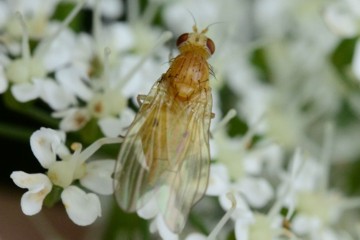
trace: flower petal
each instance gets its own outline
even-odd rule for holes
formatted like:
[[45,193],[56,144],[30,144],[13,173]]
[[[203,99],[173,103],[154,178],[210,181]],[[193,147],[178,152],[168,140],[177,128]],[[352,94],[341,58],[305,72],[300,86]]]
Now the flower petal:
[[42,207],[43,201],[52,188],[52,184],[46,175],[42,174],[28,174],[24,172],[20,171],[14,171],[10,176],[13,180],[16,185],[20,187],[30,189],[21,197],[21,207],[24,214],[28,215],[32,215],[36,214],[40,211]]
[[86,164],[86,171],[85,176],[80,179],[80,182],[82,185],[90,190],[99,194],[109,195],[113,193],[113,187],[112,182],[113,180],[111,176],[114,170],[115,166],[115,160],[109,160],[102,160],[92,161]]
[[240,190],[243,194],[251,206],[254,207],[258,208],[262,207],[274,196],[274,192],[271,186],[265,179],[261,178],[246,177],[242,179],[240,183],[238,185]]
[[69,186],[62,191],[61,197],[67,213],[70,219],[75,223],[81,226],[91,225],[96,219],[96,218],[101,216],[101,208],[100,201],[97,195],[93,193],[86,193],[78,187],[73,186]]
[[189,234],[186,238],[186,240],[205,240],[208,238],[204,235],[199,233],[193,233]]
[[17,83],[19,84],[14,84],[11,88],[11,92],[15,99],[19,101],[20,102],[25,102],[36,99],[37,98],[41,95],[40,94],[41,89],[39,85],[30,83]]
[[[68,28],[64,28],[62,32],[52,41],[50,46],[48,50],[44,54],[43,59],[43,63],[47,71],[51,72],[69,64],[73,60],[76,47],[76,41],[75,34]],[[53,33],[59,27],[59,23],[50,23],[48,30]],[[39,52],[47,42],[44,41],[39,44],[35,50],[35,55],[39,54]]]
[[122,1],[112,0],[109,0],[105,1],[101,1],[100,3],[100,7],[102,14],[108,18],[116,18],[120,16],[123,11],[123,3]]
[[235,233],[236,239],[249,240],[249,227],[250,223],[247,221],[243,221],[239,220],[235,222]]
[[40,163],[44,168],[49,168],[51,164],[56,161],[56,155],[63,155],[68,154],[68,149],[64,146],[65,137],[65,133],[61,131],[57,131],[49,128],[42,128],[36,131],[31,135],[30,142],[31,148],[33,153]]
[[304,235],[309,233],[310,232],[318,232],[321,227],[321,220],[315,217],[310,217],[300,213],[301,214],[297,214],[297,215],[292,222],[292,228],[295,233],[300,235]]
[[0,93],[2,93],[6,91],[8,87],[8,80],[7,80],[5,75],[3,66],[0,65]]
[[229,179],[227,168],[222,164],[212,164],[210,168],[210,175],[208,187],[206,193],[207,195],[214,196],[218,196],[227,192],[228,192],[230,182]]
[[45,79],[42,84],[40,96],[42,100],[48,104],[52,109],[57,110],[61,110],[66,108],[71,105],[76,103],[76,99],[74,95],[73,96],[69,90],[64,88],[54,81],[55,80],[49,79]]
[[145,219],[151,219],[155,217],[159,213],[159,209],[157,199],[155,196],[153,191],[149,191],[138,201],[141,202],[146,202],[146,204],[139,209],[138,210],[137,212],[139,216]]
[[345,2],[347,1],[341,1],[334,3],[325,8],[324,15],[324,20],[327,25],[330,29],[332,31],[340,36],[345,37],[352,37],[356,35],[357,33],[357,21],[356,17],[351,11],[350,6]]
[[69,67],[69,68],[62,69],[56,72],[55,76],[57,80],[63,87],[65,89],[73,94],[77,96],[82,100],[85,101],[89,101],[93,95],[92,91],[83,81],[81,72],[77,69],[73,67]]
[[152,231],[157,230],[162,238],[162,239],[173,240],[177,240],[179,239],[178,235],[170,231],[165,222],[161,214],[158,214],[157,216],[152,223],[150,227]]
[[53,117],[58,118],[63,118],[60,123],[60,129],[67,132],[70,131],[76,131],[80,129],[89,121],[91,117],[89,113],[86,109],[82,108],[72,108],[66,110],[57,112],[52,114]]
[[130,125],[135,116],[135,114],[131,109],[127,108],[125,108],[122,112],[120,118],[111,117],[107,117],[101,118],[98,122],[100,128],[104,135],[108,137],[116,137],[121,135],[125,135],[127,129]]

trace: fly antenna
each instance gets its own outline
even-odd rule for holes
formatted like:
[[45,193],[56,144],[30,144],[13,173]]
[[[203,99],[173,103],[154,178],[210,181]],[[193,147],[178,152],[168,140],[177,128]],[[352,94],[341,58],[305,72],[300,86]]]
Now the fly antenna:
[[196,32],[198,32],[196,20],[194,16],[190,10],[188,9],[186,9],[192,18],[194,23],[193,27],[193,31]]
[[217,24],[222,24],[226,22],[224,21],[218,21],[220,22],[215,22],[210,24],[204,29],[203,29],[201,33],[206,33],[210,27]]

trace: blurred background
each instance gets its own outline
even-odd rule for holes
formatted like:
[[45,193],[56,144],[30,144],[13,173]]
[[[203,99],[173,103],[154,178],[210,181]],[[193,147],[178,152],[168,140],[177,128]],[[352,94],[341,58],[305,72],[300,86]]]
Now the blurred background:
[[[86,73],[89,79],[100,78],[108,60],[109,74],[113,81],[124,80],[123,88],[119,91],[126,106],[136,112],[136,94],[146,94],[152,85],[168,67],[169,58],[178,54],[175,44],[176,37],[182,33],[191,31],[195,21],[200,30],[210,25],[208,35],[216,44],[215,55],[209,60],[214,72],[211,82],[214,98],[213,112],[216,116],[212,123],[212,129],[230,109],[235,109],[238,114],[224,128],[224,139],[215,137],[211,140],[212,164],[221,163],[231,169],[230,159],[235,158],[240,162],[253,152],[261,151],[261,146],[276,145],[277,153],[263,152],[258,155],[251,155],[260,170],[246,172],[245,175],[267,179],[274,193],[271,199],[258,208],[252,206],[252,210],[267,210],[276,197],[283,177],[287,174],[291,157],[298,148],[309,158],[329,161],[328,165],[320,163],[322,177],[308,178],[325,180],[329,192],[334,191],[349,199],[357,199],[360,192],[360,58],[359,39],[360,1],[322,0],[311,1],[293,0],[226,0],[222,1],[208,0],[193,1],[187,0],[143,0],[127,1],[113,0],[85,1],[84,5],[79,5],[80,1],[0,0],[0,62],[1,66],[0,87],[0,148],[2,152],[0,172],[0,239],[157,239],[148,232],[149,223],[133,214],[125,214],[118,209],[111,196],[102,197],[103,216],[90,226],[81,228],[70,221],[61,203],[49,208],[45,206],[39,214],[29,217],[23,214],[20,207],[20,199],[25,190],[17,187],[10,177],[11,172],[20,170],[29,173],[46,173],[33,155],[29,140],[32,133],[42,127],[64,130],[67,134],[67,146],[76,140],[86,145],[107,134],[97,122],[105,116],[91,113],[85,124],[72,129],[64,127],[64,117],[54,117],[54,113],[77,107],[90,108],[86,99],[76,96],[76,101],[65,103],[59,96],[56,100],[50,96],[40,95],[34,99],[21,100],[11,89],[20,82],[11,78],[7,70],[10,62],[21,57],[22,32],[15,12],[22,13],[28,28],[31,53],[35,53],[42,40],[52,33],[55,26],[59,26],[78,5],[81,9],[63,31],[71,37],[52,42],[44,58],[47,79],[58,79],[56,73],[69,65],[78,67]],[[330,229],[340,230],[341,234],[333,234],[331,238],[322,235],[320,239],[359,239],[360,235],[359,201],[355,201],[350,216],[345,216],[345,220],[330,224]],[[211,227],[222,217],[222,211],[215,197],[207,197],[202,206],[196,206],[195,211],[201,213],[209,205],[214,213]],[[251,130],[253,132],[246,151],[240,157],[238,140]],[[234,225],[228,224],[225,232],[220,239],[235,239]],[[173,34],[172,39],[157,45],[157,41],[166,30]],[[118,147],[114,146],[102,153],[116,159]],[[104,47],[109,47],[112,52],[110,58],[105,61],[103,55]],[[304,233],[304,239],[316,239],[313,235]],[[198,230],[195,218],[191,229]],[[238,177],[231,176],[231,181],[236,182]],[[212,227],[199,232],[208,233]],[[122,113],[112,113],[108,115],[117,116]],[[72,92],[65,88],[64,92]]]

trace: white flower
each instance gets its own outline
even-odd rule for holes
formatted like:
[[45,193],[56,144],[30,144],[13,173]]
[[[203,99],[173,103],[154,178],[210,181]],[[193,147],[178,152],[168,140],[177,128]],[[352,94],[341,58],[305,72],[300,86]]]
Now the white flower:
[[[43,40],[39,44],[35,50],[34,55],[41,59],[43,65],[47,72],[52,72],[62,68],[67,65],[73,64],[73,63],[83,59],[84,53],[81,53],[86,45],[83,41],[83,35],[76,35],[71,29],[67,28],[63,28],[61,32],[50,42]],[[51,36],[55,35],[60,28],[61,30],[61,24],[57,22],[53,22],[48,26],[47,33],[50,37]],[[90,55],[86,55],[89,57]]]
[[176,240],[178,239],[178,235],[172,232],[169,228],[165,222],[163,217],[163,213],[161,212],[161,208],[156,190],[149,192],[142,197],[143,198],[138,201],[140,202],[144,202],[143,206],[139,208],[137,212],[140,217],[145,219],[152,220],[150,226],[150,231],[153,233],[158,232],[160,235],[162,239],[171,239]]
[[36,131],[31,135],[30,142],[31,148],[33,153],[37,159],[44,168],[49,168],[52,163],[56,162],[56,156],[59,155],[62,157],[70,153],[69,152],[64,143],[66,137],[64,132],[58,131],[52,129],[46,128],[42,128]]
[[51,79],[44,79],[41,84],[42,88],[40,94],[40,98],[49,105],[52,109],[57,110],[65,109],[67,107],[77,102],[75,96],[68,91],[57,83]]
[[222,194],[226,194],[228,192],[229,188],[230,179],[229,178],[228,171],[225,165],[221,164],[212,164],[210,167],[210,174],[208,187],[206,193],[207,195],[212,196],[218,196]]
[[30,139],[31,148],[35,156],[43,167],[49,170],[46,174],[29,174],[22,172],[13,172],[11,176],[15,183],[22,188],[27,188],[30,190],[22,196],[21,205],[24,213],[30,215],[38,213],[41,209],[42,203],[47,194],[50,192],[53,185],[63,188],[61,198],[65,206],[67,212],[71,220],[77,224],[82,226],[92,224],[101,214],[100,201],[98,195],[91,193],[86,193],[78,187],[71,185],[75,180],[79,180],[82,185],[90,190],[100,194],[108,195],[113,193],[112,182],[111,175],[115,166],[115,161],[110,159],[93,161],[89,163],[84,162],[100,147],[106,143],[116,143],[120,141],[119,139],[98,140],[81,152],[81,144],[74,144],[73,148],[75,151],[72,155],[65,145],[65,132],[42,128],[33,133]]
[[[292,222],[292,230],[297,234],[307,237],[306,239],[333,239],[329,236],[335,236],[330,229],[339,222],[341,216],[346,209],[351,209],[359,207],[360,203],[359,199],[344,199],[339,192],[329,191],[326,187],[329,168],[328,168],[330,152],[324,153],[322,161],[303,154],[298,150],[295,154],[292,162],[290,163],[289,176],[285,176],[282,183],[279,188],[279,192],[282,199],[282,204],[287,207],[290,212],[296,210],[297,211]],[[324,150],[331,151],[332,144],[330,140],[334,136],[330,126],[325,133],[325,137]]]
[[245,151],[243,147],[244,144],[241,138],[231,138],[227,135],[225,131],[218,131],[214,136],[215,146],[214,144],[215,152],[212,157],[216,159],[221,163],[225,164],[228,169],[228,173],[231,178],[235,180],[245,176],[246,172],[243,160],[243,156],[245,155]]
[[[287,108],[281,104],[275,103],[275,102],[268,107],[266,115],[267,125],[267,132],[270,138],[273,138],[278,144],[291,149],[295,147],[301,142],[304,137],[303,133],[304,129],[303,123],[301,120],[300,114],[294,106],[293,108],[289,107]],[[279,102],[282,100],[276,100]]]
[[104,134],[105,136],[110,137],[124,136],[126,134],[127,130],[135,116],[135,114],[131,109],[127,108],[120,114],[119,118],[111,117],[106,117],[99,119],[98,123],[101,130]]
[[75,96],[82,100],[83,101],[89,101],[93,96],[93,91],[89,86],[89,80],[88,80],[86,75],[78,68],[73,66],[68,66],[70,67],[63,68],[55,72],[55,78],[63,88],[70,92]]
[[23,59],[16,59],[9,63],[6,67],[6,75],[9,81],[14,83],[16,84],[20,84],[31,83],[33,77],[41,78],[45,77],[46,73],[44,67],[43,69],[43,64],[39,59],[35,58],[31,58],[27,60]]
[[199,233],[193,233],[189,234],[186,238],[186,240],[205,240],[208,238],[204,235]]
[[[46,5],[40,1],[36,1],[30,5],[25,3],[27,1],[18,1],[12,6],[19,9],[21,14],[14,15],[9,23],[14,25],[14,27],[9,26],[9,34],[15,36],[22,35],[23,41],[21,52],[21,56],[17,56],[19,53],[14,54],[16,56],[14,60],[10,61],[5,65],[4,78],[12,84],[11,90],[15,98],[21,102],[25,102],[39,98],[48,103],[50,107],[56,110],[63,109],[76,102],[75,96],[73,96],[72,92],[47,77],[49,73],[64,66],[78,61],[79,57],[83,62],[87,55],[87,61],[91,55],[82,54],[83,52],[88,53],[88,51],[82,51],[86,39],[82,33],[79,38],[65,25],[63,26],[54,22],[50,22],[48,18],[51,16],[57,1],[50,1]],[[48,36],[40,40],[31,54],[29,43],[29,37],[34,38],[45,35],[45,31]],[[1,92],[5,85],[2,79],[0,82]],[[34,16],[41,16],[33,22],[32,21]],[[78,3],[79,8],[74,8],[79,10],[83,2]],[[70,21],[75,15],[68,18],[65,22]],[[46,24],[42,24],[45,20]],[[17,23],[15,25],[11,22]]]
[[162,239],[171,240],[178,240],[179,238],[179,236],[171,231],[167,226],[161,214],[158,214],[154,220],[152,222],[150,226],[150,230],[153,234],[155,232],[159,232],[159,233],[162,238]]
[[261,146],[261,144],[254,146],[249,150],[245,149],[252,136],[253,131],[249,129],[249,133],[242,139],[228,137],[224,132],[219,130],[214,135],[215,143],[217,143],[214,158],[218,160],[219,163],[210,165],[210,174],[209,185],[207,191],[208,195],[224,197],[229,192],[241,193],[244,199],[246,199],[251,206],[256,207],[262,207],[266,204],[273,198],[274,194],[272,187],[265,178],[259,177],[253,177],[249,174],[260,174],[262,170],[263,161],[270,162],[274,157],[276,162],[279,155],[277,151],[273,151],[273,145],[270,144],[266,147]]
[[[231,181],[228,174],[228,169],[224,165],[220,164],[212,164],[210,170],[210,174],[209,185],[206,194],[214,196],[219,196],[219,200],[228,202],[228,208],[232,207],[231,206],[231,202],[227,199],[227,193],[232,192],[236,196],[238,196],[237,203],[239,204],[244,201],[248,202],[250,206],[257,207],[262,207],[266,204],[273,198],[274,194],[273,190],[271,186],[265,179],[261,178],[257,178],[248,176],[241,178],[234,182]],[[223,208],[227,211],[229,209]]]
[[280,231],[271,225],[274,225],[266,215],[258,214],[254,214],[251,219],[239,220],[236,221],[235,226],[235,234],[237,239],[246,240],[256,240],[260,239],[265,240],[271,240],[276,239],[276,237],[280,235],[279,233]]
[[116,22],[105,26],[101,29],[101,33],[99,37],[95,43],[95,48],[97,52],[98,57],[103,58],[103,49],[107,46],[111,51],[112,53],[110,57],[110,63],[116,62],[120,59],[117,59],[119,55],[129,51],[135,47],[135,35],[134,30],[129,24],[120,22]]
[[[163,239],[169,239],[178,240],[178,235],[172,232],[164,221],[162,209],[164,206],[161,200],[163,198],[162,194],[168,194],[166,186],[162,188],[147,192],[138,202],[140,205],[143,204],[137,211],[139,216],[145,219],[151,220],[150,229],[152,233],[158,232]],[[177,217],[174,216],[174,221],[186,221],[183,219],[179,219],[175,220],[178,217],[182,217],[181,214],[177,214]]]
[[270,0],[261,0],[256,2],[254,6],[255,12],[255,17],[254,19],[259,27],[261,31],[265,33],[271,37],[276,36],[274,37],[281,36],[286,29],[287,31],[286,24],[290,24],[283,19],[286,18],[286,14],[284,14],[288,12],[288,6],[292,3],[287,3],[286,0],[281,0],[274,2]]
[[90,193],[86,193],[78,187],[70,186],[63,190],[61,197],[67,213],[72,221],[81,226],[85,226],[90,224],[94,222],[96,218],[101,216],[101,210],[100,201],[97,195]]
[[124,9],[123,3],[122,1],[112,0],[103,0],[98,2],[95,0],[88,0],[85,6],[89,8],[95,8],[93,7],[97,5],[96,4],[99,4],[100,11],[103,16],[107,18],[115,18],[120,17],[120,16],[123,12],[123,7]]
[[11,91],[15,99],[16,99],[20,102],[25,102],[36,99],[37,98],[40,96],[41,88],[41,86],[37,83],[41,83],[37,81],[32,82],[34,83],[29,83],[15,84],[12,86]]
[[[87,106],[83,107],[72,107],[55,112],[52,115],[57,118],[62,118],[60,124],[60,129],[67,131],[76,131],[83,127],[87,122],[93,118],[98,118],[98,123],[101,129],[106,136],[117,136],[116,133],[123,133],[124,124],[129,123],[134,115],[128,112],[133,112],[126,106],[127,102],[121,91],[112,90],[110,86],[104,91],[94,91],[89,95],[93,96],[87,101]],[[113,116],[117,115],[119,113],[120,119],[116,122]],[[116,126],[116,129],[109,129]]]
[[[25,0],[21,0],[17,1],[13,1],[8,3],[9,13],[20,12],[26,17],[26,22],[29,29],[29,34],[31,38],[37,39],[45,35],[47,25],[58,3],[58,0],[51,0],[47,1],[39,0],[35,0],[30,2]],[[19,26],[18,21],[14,15],[10,15],[6,24],[7,33],[15,37],[20,37],[22,33],[21,27]]]
[[81,185],[82,185],[88,189],[97,193],[105,195],[109,195],[113,193],[113,189],[112,182],[113,180],[111,176],[114,170],[115,166],[115,161],[111,159],[104,159],[102,160],[92,161],[86,164],[85,174],[80,180]]
[[16,185],[22,188],[26,188],[29,190],[21,197],[21,207],[24,214],[28,215],[32,215],[37,214],[41,210],[43,202],[45,198],[52,188],[52,184],[47,176],[43,174],[28,174],[24,172],[20,171],[14,171],[10,177],[12,178]]
[[334,193],[310,192],[302,192],[298,194],[298,202],[297,206],[298,212],[295,217],[294,222],[293,228],[295,233],[302,234],[311,234],[319,231],[323,228],[335,224],[340,218],[342,211],[341,205],[343,200],[338,194]]
[[[83,72],[75,67],[71,67],[61,70],[56,73],[56,78],[65,89],[81,99],[85,102],[85,106],[71,106],[67,109],[62,109],[52,114],[54,117],[61,118],[60,128],[65,131],[74,131],[79,129],[85,125],[90,119],[94,118],[98,119],[98,123],[105,136],[116,136],[119,134],[124,134],[125,124],[129,124],[134,116],[133,112],[127,105],[128,98],[133,97],[140,93],[146,93],[162,73],[158,62],[153,59],[149,59],[143,62],[144,57],[140,55],[133,55],[127,54],[121,58],[117,57],[124,54],[123,52],[133,46],[126,43],[127,33],[124,29],[130,30],[129,27],[122,26],[120,30],[121,36],[117,36],[119,43],[124,40],[120,37],[125,37],[125,45],[115,46],[111,51],[110,57],[97,54],[99,58],[104,60],[104,70],[99,79],[86,80],[90,77],[86,77]],[[105,43],[96,41],[93,48],[98,49]],[[119,120],[115,122],[115,116],[119,116]],[[148,78],[148,82],[143,80]],[[143,67],[138,66],[140,63]]]
[[70,108],[68,109],[59,111],[52,114],[53,117],[58,118],[62,118],[60,122],[60,129],[67,132],[70,131],[75,131],[81,129],[91,118],[91,116],[89,112],[86,108]]
[[266,179],[259,177],[258,178],[252,177],[251,178],[250,176],[243,179],[237,184],[238,186],[239,192],[241,192],[252,207],[259,208],[260,208],[266,205],[274,196],[274,192],[272,187]]
[[345,37],[353,37],[359,33],[358,22],[360,18],[360,3],[356,0],[347,0],[343,1],[335,1],[329,4],[325,9],[324,14],[324,18],[325,22],[332,31],[340,36]]
[[[122,94],[127,97],[135,97],[140,94],[147,94],[155,82],[160,78],[161,74],[165,72],[169,66],[168,64],[162,64],[168,61],[163,54],[159,60],[150,59],[143,63],[142,67],[137,70],[131,77],[131,79],[123,79],[126,81],[123,83]],[[119,76],[123,77],[128,74],[128,69],[134,68],[141,60],[141,55],[128,55],[122,59],[122,68],[120,69]]]

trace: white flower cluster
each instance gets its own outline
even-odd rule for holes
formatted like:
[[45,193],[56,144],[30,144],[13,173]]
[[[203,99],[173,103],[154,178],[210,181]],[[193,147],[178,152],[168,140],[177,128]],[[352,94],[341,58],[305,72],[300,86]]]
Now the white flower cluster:
[[[29,190],[22,196],[21,203],[22,211],[27,215],[32,215],[36,214],[41,210],[44,199],[51,191],[54,185],[63,188],[61,195],[61,199],[71,220],[77,224],[82,226],[92,224],[101,214],[101,209],[99,197],[93,193],[87,193],[79,187],[74,185],[74,181],[79,180],[80,184],[86,188],[99,194],[109,195],[113,193],[111,173],[112,174],[115,164],[115,160],[107,159],[101,159],[87,163],[85,162],[101,145],[101,140],[96,141],[83,152],[80,144],[74,143],[72,147],[74,151],[73,155],[65,145],[65,133],[46,128],[43,128],[33,133],[30,140],[31,148],[35,156],[43,168],[47,169],[47,174],[29,174],[22,171],[15,171],[10,175],[16,185],[22,188],[26,188]],[[120,142],[117,138],[114,142]]]
[[[103,143],[120,143],[120,138],[110,139],[124,134],[135,114],[127,103],[128,99],[134,97],[140,92],[145,92],[153,83],[151,79],[156,79],[161,73],[159,66],[167,57],[163,43],[172,37],[167,31],[163,34],[158,30],[135,20],[132,24],[114,21],[104,26],[100,18],[105,17],[111,20],[123,15],[123,4],[119,1],[74,1],[72,10],[65,19],[60,22],[52,18],[56,10],[62,3],[58,1],[46,1],[38,0],[31,2],[22,0],[11,2],[0,2],[1,17],[0,22],[1,37],[0,54],[0,93],[11,92],[13,98],[21,103],[42,100],[51,110],[48,117],[60,118],[59,129],[42,128],[32,134],[30,141],[32,151],[42,167],[47,170],[46,174],[30,174],[20,171],[12,172],[11,177],[17,186],[28,189],[21,199],[22,210],[27,215],[34,215],[40,211],[44,200],[55,186],[61,188],[61,199],[71,220],[80,225],[90,225],[101,215],[100,199],[96,194],[85,192],[82,187],[99,194],[111,195],[113,191],[111,176],[115,165],[115,159],[104,159],[86,162]],[[72,145],[73,154],[66,146],[66,133],[79,131],[94,119],[105,140],[98,140],[83,151],[81,144],[76,143]],[[84,32],[77,33],[68,26],[83,8],[90,8],[93,13],[93,24],[92,35]],[[145,31],[147,38],[142,37]],[[36,43],[33,47],[31,41]]]
[[[124,134],[135,114],[133,108],[127,103],[139,94],[144,94],[167,67],[169,50],[164,44],[173,35],[152,24],[160,18],[163,25],[176,35],[189,31],[194,22],[201,28],[210,24],[209,34],[216,44],[216,52],[210,60],[217,78],[211,82],[214,101],[212,126],[210,179],[205,198],[196,205],[184,232],[178,235],[170,231],[159,213],[157,202],[150,201],[137,212],[140,217],[151,221],[149,230],[164,239],[226,239],[230,236],[243,240],[303,239],[308,240],[354,240],[360,238],[360,217],[352,210],[360,207],[360,197],[345,195],[344,191],[329,184],[340,182],[338,175],[330,175],[337,166],[350,165],[359,160],[360,152],[360,85],[360,2],[356,0],[313,1],[293,0],[261,0],[253,1],[223,0],[180,0],[174,1],[148,0],[145,8],[140,7],[140,0],[128,1],[126,5],[114,0],[73,1],[74,8],[63,21],[56,21],[53,15],[61,3],[57,1],[18,0],[0,3],[0,93],[9,93],[19,102],[43,101],[49,108],[51,117],[59,119],[59,130],[43,128],[33,133],[30,139],[31,149],[42,167],[47,170],[45,174],[30,174],[20,171],[12,172],[11,177],[17,186],[28,189],[21,199],[21,207],[25,214],[32,215],[40,212],[44,200],[56,186],[62,189],[60,197],[71,220],[80,225],[90,225],[101,215],[100,199],[96,194],[112,194],[111,176],[115,161],[108,159],[87,161],[104,143],[119,143],[121,139],[113,138]],[[66,132],[79,132],[93,122],[101,132],[84,151],[78,143],[71,145],[72,153],[66,146]],[[84,7],[90,9],[92,20],[91,34],[84,31],[75,32],[68,25]],[[109,138],[95,140],[103,136]]]

